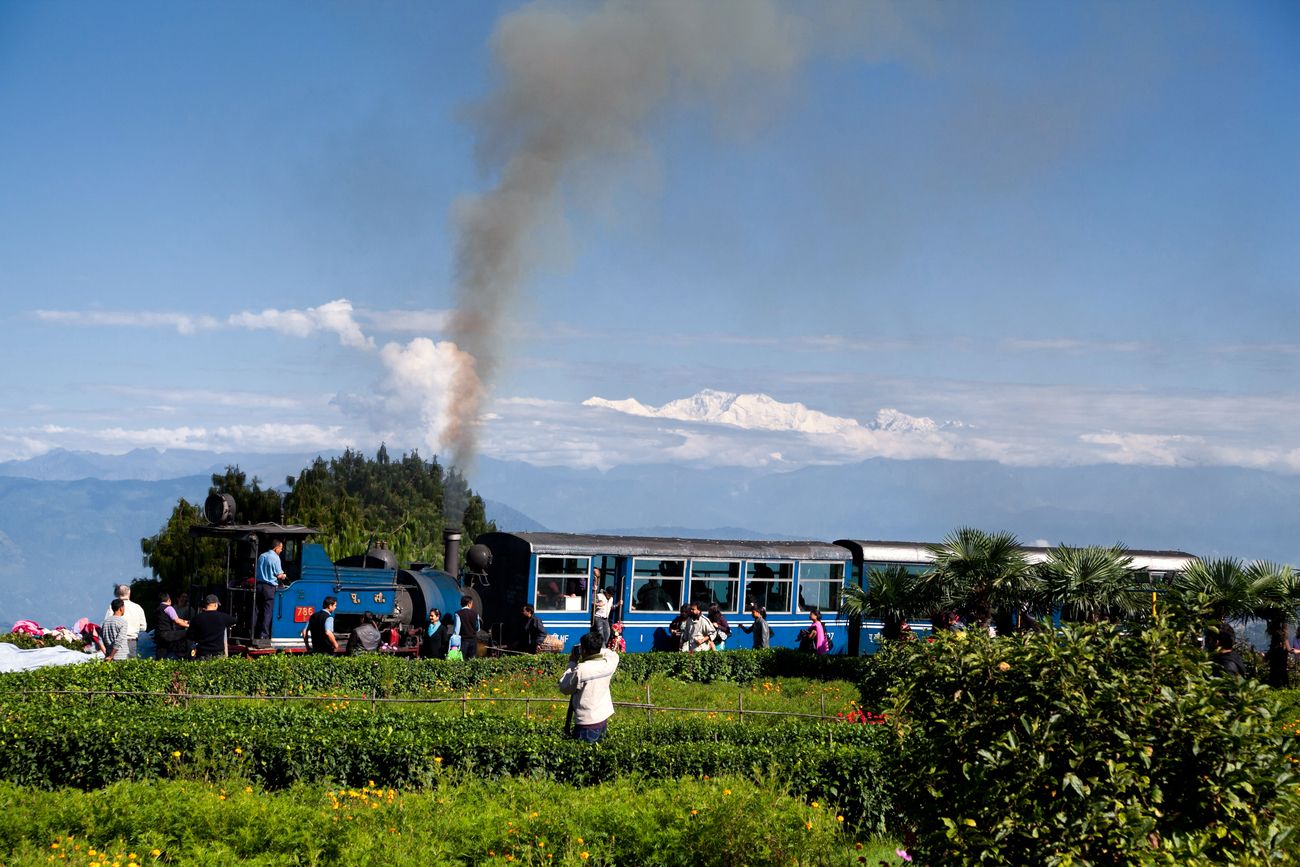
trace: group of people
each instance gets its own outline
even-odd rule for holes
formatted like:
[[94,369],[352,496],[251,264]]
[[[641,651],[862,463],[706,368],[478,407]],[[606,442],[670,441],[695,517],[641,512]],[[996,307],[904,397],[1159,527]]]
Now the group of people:
[[[214,595],[208,595],[199,611],[190,611],[187,594],[181,594],[174,605],[171,595],[165,591],[160,593],[154,635],[155,655],[156,659],[211,658],[227,655],[227,631],[235,622],[234,618],[218,610],[220,600]],[[114,595],[98,629],[87,627],[86,637],[96,649],[103,653],[106,660],[121,661],[139,657],[139,637],[148,630],[144,609],[130,599],[130,586],[118,583],[114,588]]]
[[481,617],[477,611],[474,596],[464,595],[460,599],[461,607],[458,611],[443,613],[437,608],[430,608],[428,622],[420,647],[420,658],[453,659],[473,658],[478,655],[479,637],[482,626]]
[[[679,614],[669,625],[668,630],[682,652],[699,652],[724,649],[732,634],[732,627],[718,604],[711,604],[706,613],[697,602],[681,606]],[[818,654],[831,653],[832,646],[819,609],[813,607],[809,612],[809,625],[799,634],[800,648]],[[766,607],[752,602],[748,609],[752,620],[749,625],[739,624],[740,631],[752,636],[754,649],[770,648],[773,631],[767,620]]]

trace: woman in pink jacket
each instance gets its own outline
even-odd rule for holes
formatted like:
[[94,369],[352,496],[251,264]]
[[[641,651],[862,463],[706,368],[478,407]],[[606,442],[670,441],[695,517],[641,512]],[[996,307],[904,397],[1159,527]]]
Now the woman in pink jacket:
[[830,644],[823,624],[820,610],[815,607],[809,610],[810,625],[808,629],[811,646],[813,651],[818,654],[828,654],[830,650]]

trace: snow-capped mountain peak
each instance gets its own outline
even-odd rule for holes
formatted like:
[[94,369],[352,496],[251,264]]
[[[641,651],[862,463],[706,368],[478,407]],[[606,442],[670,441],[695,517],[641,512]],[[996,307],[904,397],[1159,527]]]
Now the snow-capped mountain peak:
[[706,389],[689,397],[668,402],[659,407],[648,406],[634,399],[615,400],[593,397],[583,402],[585,406],[603,408],[638,416],[704,423],[723,424],[750,430],[789,431],[813,434],[842,434],[866,429],[897,433],[933,433],[941,427],[930,418],[910,416],[895,409],[881,409],[872,423],[863,425],[855,419],[835,416],[811,409],[798,402],[783,403],[763,393],[742,394]]

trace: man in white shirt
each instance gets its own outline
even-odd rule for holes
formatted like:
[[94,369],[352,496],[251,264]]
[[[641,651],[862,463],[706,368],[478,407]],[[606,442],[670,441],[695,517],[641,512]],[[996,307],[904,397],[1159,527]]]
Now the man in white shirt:
[[[138,658],[138,638],[140,634],[148,629],[144,608],[130,600],[130,586],[123,584],[114,584],[114,598],[122,600],[124,609],[120,614],[126,622],[126,630],[125,634],[128,648],[128,658]],[[114,614],[111,605],[104,616],[105,621]]]

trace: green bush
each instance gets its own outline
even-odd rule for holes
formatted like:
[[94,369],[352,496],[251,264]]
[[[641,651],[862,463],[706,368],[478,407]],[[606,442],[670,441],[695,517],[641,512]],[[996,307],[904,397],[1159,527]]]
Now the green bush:
[[1290,741],[1275,718],[1266,687],[1214,676],[1204,657],[1163,627],[1132,635],[1107,627],[1081,627],[1050,633],[995,639],[968,631],[900,649],[908,673],[891,688],[893,720],[904,747],[904,762],[918,783],[897,790],[897,806],[916,834],[913,854],[932,864],[981,863],[1022,864],[1273,863],[1290,858],[1297,807]]
[[[476,659],[467,661],[415,660],[385,655],[341,657],[283,654],[256,659],[232,658],[200,662],[137,660],[110,665],[90,664],[47,668],[31,672],[0,674],[0,694],[21,691],[127,691],[238,695],[312,695],[336,693],[385,697],[409,697],[450,690],[467,690],[497,677],[528,672],[557,681],[567,662],[567,655],[551,654]],[[730,651],[702,654],[656,653],[623,654],[619,668],[619,680],[642,683],[659,673],[678,681],[708,683],[724,681],[745,684],[766,678],[797,676],[816,679],[857,681],[869,659],[819,656],[785,649],[758,651]]]
[[627,780],[583,790],[544,780],[484,780],[466,776],[425,792],[394,791],[373,785],[341,790],[316,783],[274,793],[235,779],[210,784],[182,781],[116,784],[95,792],[31,790],[0,783],[0,863],[13,864],[167,863],[172,864],[379,864],[392,867],[438,864],[662,865],[793,864],[843,864],[892,857],[892,844],[857,843],[832,812],[791,797],[778,782],[740,779],[649,781]]
[[0,723],[0,779],[31,786],[68,785],[91,789],[122,781],[163,777],[214,780],[241,775],[273,789],[308,781],[332,780],[350,786],[372,781],[397,788],[428,787],[450,772],[460,771],[484,778],[518,776],[547,778],[575,785],[592,785],[630,775],[661,779],[729,774],[787,780],[793,791],[839,805],[852,823],[876,833],[885,830],[889,796],[879,787],[862,781],[890,779],[893,761],[885,746],[890,734],[878,726],[799,723],[755,726],[698,719],[622,727],[617,715],[606,738],[594,747],[563,738],[559,725],[481,715],[456,720],[399,709],[340,703],[270,703],[151,707],[59,697],[6,705]]

